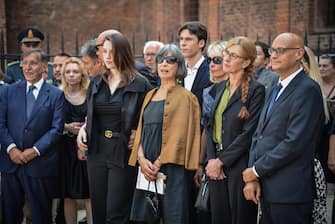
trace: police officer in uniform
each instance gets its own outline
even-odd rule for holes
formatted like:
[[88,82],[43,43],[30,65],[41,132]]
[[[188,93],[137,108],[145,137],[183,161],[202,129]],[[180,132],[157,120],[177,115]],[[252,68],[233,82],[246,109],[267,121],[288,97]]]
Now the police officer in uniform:
[[[27,27],[19,32],[17,39],[20,43],[21,45],[21,49],[22,53],[29,51],[32,49],[41,49],[41,43],[44,39],[44,37],[43,33],[39,30],[35,28],[31,27]],[[7,66],[6,72],[5,73],[5,77],[4,81],[9,84],[17,82],[24,79],[22,68],[21,60],[20,60],[9,63]],[[46,78],[48,83],[52,83],[53,73],[53,67],[51,63],[48,63],[48,75]]]

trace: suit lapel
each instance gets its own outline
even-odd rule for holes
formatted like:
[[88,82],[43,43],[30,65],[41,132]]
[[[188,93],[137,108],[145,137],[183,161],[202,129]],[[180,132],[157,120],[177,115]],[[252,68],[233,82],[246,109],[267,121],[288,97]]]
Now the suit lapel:
[[194,82],[191,89],[191,92],[194,92],[195,88],[196,90],[200,84],[203,83],[203,75],[201,74],[205,73],[203,71],[205,68],[205,63],[207,63],[205,59],[201,64],[196,74]]
[[[263,107],[261,118],[262,119],[264,120],[263,127],[264,128],[272,115],[273,114],[278,112],[276,111],[279,105],[280,105],[284,102],[286,98],[292,94],[296,88],[296,87],[299,83],[301,78],[305,75],[303,72],[300,72],[289,84],[278,98],[273,105],[271,110],[266,118],[265,119],[266,113],[266,109],[268,105],[269,102],[265,103],[267,104]],[[269,101],[269,99],[267,100]]]

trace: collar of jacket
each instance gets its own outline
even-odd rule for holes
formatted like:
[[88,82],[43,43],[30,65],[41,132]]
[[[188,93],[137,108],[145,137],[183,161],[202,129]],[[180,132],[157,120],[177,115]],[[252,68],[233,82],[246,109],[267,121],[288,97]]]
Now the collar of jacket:
[[[125,85],[125,92],[144,92],[146,89],[145,82],[144,78],[140,75],[136,75],[132,81],[127,85]],[[101,75],[98,75],[91,80],[92,83],[93,81],[93,86],[92,93],[95,94],[98,90],[100,86],[104,80],[102,79]],[[139,79],[143,79],[143,81],[137,82],[134,81],[137,80],[141,80]]]

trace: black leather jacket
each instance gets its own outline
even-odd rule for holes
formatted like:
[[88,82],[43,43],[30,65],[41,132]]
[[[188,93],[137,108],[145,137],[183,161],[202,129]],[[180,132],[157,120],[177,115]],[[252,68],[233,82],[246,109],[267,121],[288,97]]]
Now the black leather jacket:
[[[146,94],[152,87],[148,81],[142,75],[137,75],[133,81],[129,84],[125,86],[123,93],[123,102],[121,108],[121,134],[120,139],[122,147],[125,147],[124,153],[130,153],[130,150],[127,150],[129,138],[132,130],[136,130],[141,109],[142,103]],[[95,95],[98,91],[100,86],[104,81],[101,76],[97,76],[91,80],[91,82],[87,92],[87,123],[86,127],[88,140],[89,154],[93,154],[98,152],[98,147],[96,147],[97,143],[91,140],[92,134],[98,131],[93,123],[94,111],[94,103]],[[126,160],[129,158],[129,155],[123,155],[122,157]],[[126,165],[127,161],[124,161]]]

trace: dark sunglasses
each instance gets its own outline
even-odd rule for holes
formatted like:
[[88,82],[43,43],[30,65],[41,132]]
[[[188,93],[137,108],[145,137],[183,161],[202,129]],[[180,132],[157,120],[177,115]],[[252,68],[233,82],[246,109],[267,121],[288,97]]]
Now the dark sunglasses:
[[96,44],[95,47],[96,51],[100,50],[99,49],[99,47],[103,46],[103,44]]
[[156,57],[157,63],[160,64],[164,62],[164,60],[169,64],[174,64],[178,61],[176,57],[172,56],[162,56],[160,55]]
[[212,60],[214,64],[221,64],[223,60],[223,57],[217,56],[212,57],[214,58],[208,57],[207,56],[207,60],[208,64],[210,64]]

